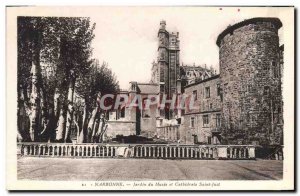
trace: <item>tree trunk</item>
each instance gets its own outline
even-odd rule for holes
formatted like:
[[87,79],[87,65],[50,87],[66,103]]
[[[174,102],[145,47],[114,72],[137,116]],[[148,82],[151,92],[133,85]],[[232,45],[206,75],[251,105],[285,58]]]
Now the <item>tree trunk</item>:
[[[38,140],[39,127],[40,123],[39,124],[40,110],[40,89],[42,86],[41,82],[42,82],[41,74],[40,61],[40,47],[41,37],[42,35],[40,30],[35,30],[33,33],[33,46],[32,44],[33,50],[32,54],[31,81],[32,85],[31,89],[30,100],[31,108],[30,106],[31,111],[30,116],[30,137],[33,142]],[[37,22],[39,21],[34,21]]]
[[58,92],[58,88],[56,88],[54,94],[54,114],[58,121],[60,110],[59,105],[60,93]]
[[18,94],[18,108],[17,129],[17,141],[19,142],[23,142],[30,141],[30,138],[28,122],[29,113],[26,113],[30,111],[29,107],[27,110],[25,102],[26,101],[28,102],[28,99],[26,100],[27,94],[25,98],[24,92],[27,93],[26,87],[24,91],[24,87],[23,86],[18,90],[20,91]]
[[23,107],[25,106],[20,106],[23,104],[19,103],[18,109],[18,113],[17,126],[18,126],[17,129],[17,141],[19,142],[23,142],[25,139],[24,133],[23,133],[25,128],[24,125],[24,120],[25,120],[24,116],[25,112]]
[[32,78],[32,86],[30,98],[30,103],[31,105],[30,110],[31,108],[29,119],[30,117],[30,127],[29,129],[31,141],[36,141],[38,138],[39,117],[40,107],[39,88],[38,81],[38,64],[35,59],[32,64],[31,72]]
[[98,106],[97,108],[96,106],[92,112],[92,114],[88,124],[87,133],[87,141],[85,142],[89,143],[91,142],[92,136],[93,131],[95,126],[95,121],[98,110]]
[[101,131],[99,139],[99,142],[102,143],[103,141],[103,137],[106,132],[106,131],[108,127],[108,125],[104,119],[103,124],[101,128]]
[[[41,116],[39,130],[39,135],[40,141],[46,141],[48,140],[47,136],[48,132],[49,120],[48,102],[47,97],[45,91],[43,87],[41,87],[41,106]],[[42,83],[41,85],[43,85]]]
[[97,134],[97,130],[98,132],[100,121],[100,119],[99,112],[96,116],[95,124],[92,132],[92,141],[93,143],[97,143],[97,138],[96,140]]
[[79,142],[77,143],[85,143],[87,140],[87,129],[88,125],[89,111],[88,106],[86,101],[84,108],[83,119],[82,124],[82,128],[78,136],[76,137],[78,137],[77,141]]
[[77,135],[76,133],[77,138],[76,139],[77,143],[78,143],[80,132],[81,129],[78,122],[76,118],[73,118],[73,121],[76,127]]
[[66,132],[64,140],[65,144],[67,142],[71,142],[70,136],[71,132],[71,127],[73,120],[73,102],[74,94],[75,80],[74,76],[71,76],[71,79],[69,83],[68,93],[67,102],[68,106],[67,107],[66,127]]
[[58,123],[58,125],[56,135],[56,141],[61,142],[64,140],[65,132],[66,118],[64,110],[64,107],[61,107],[60,112]]
[[98,128],[96,132],[96,142],[100,142],[100,138],[101,132],[103,128],[104,123],[104,119],[101,115],[100,113],[100,116]]

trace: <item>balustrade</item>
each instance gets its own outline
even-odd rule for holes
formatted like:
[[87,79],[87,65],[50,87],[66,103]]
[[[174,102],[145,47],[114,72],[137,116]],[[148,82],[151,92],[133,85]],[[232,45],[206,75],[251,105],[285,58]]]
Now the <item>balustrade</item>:
[[119,147],[126,148],[126,157],[139,158],[152,158],[175,159],[255,159],[255,146],[247,145],[198,145],[161,144],[144,144],[128,145],[122,144],[122,145],[84,144],[59,144],[51,143],[47,144],[43,143],[20,143],[18,146],[20,154],[24,156],[53,157],[82,157],[113,158],[119,156],[119,152],[117,153]]

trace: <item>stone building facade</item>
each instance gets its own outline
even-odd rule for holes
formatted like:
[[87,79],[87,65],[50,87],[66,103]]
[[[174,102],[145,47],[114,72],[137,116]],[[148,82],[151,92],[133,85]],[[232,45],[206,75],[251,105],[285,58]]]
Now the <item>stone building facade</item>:
[[[129,103],[121,105],[118,109],[109,111],[108,120],[107,137],[112,138],[118,135],[128,136],[131,135],[138,135],[150,138],[155,136],[156,132],[156,122],[159,117],[159,112],[157,107],[151,105],[149,109],[140,109],[137,104],[132,108]],[[129,97],[129,102],[134,99],[135,96],[139,96],[142,104],[145,104],[147,102],[148,96],[157,96],[159,93],[159,85],[152,83],[146,83],[130,82],[129,90],[124,90],[117,93],[120,95],[124,95]]]
[[[196,109],[187,108],[183,111],[167,111],[154,107],[147,111],[131,111],[135,115],[129,115],[128,121],[135,122],[136,134],[148,137],[158,137],[170,142],[210,144],[282,144],[283,134],[283,106],[281,85],[282,81],[283,59],[284,47],[279,45],[278,29],[283,25],[278,18],[253,18],[230,26],[219,35],[216,42],[219,47],[219,75],[214,69],[201,66],[187,65],[179,66],[179,33],[167,33],[165,21],[161,21],[158,36],[159,41],[157,62],[153,62],[151,79],[150,83],[143,83],[131,82],[131,89],[128,93],[142,95],[144,102],[148,95],[161,95],[166,94],[170,96],[174,94],[179,95],[183,93],[188,96],[194,96]],[[124,125],[129,128],[128,124]]]
[[193,95],[195,109],[191,109],[187,108],[185,111],[184,119],[180,134],[182,142],[187,143],[215,144],[220,144],[221,140],[220,137],[221,119],[222,105],[221,99],[220,76],[216,75],[207,79],[185,86],[185,94],[189,95]]

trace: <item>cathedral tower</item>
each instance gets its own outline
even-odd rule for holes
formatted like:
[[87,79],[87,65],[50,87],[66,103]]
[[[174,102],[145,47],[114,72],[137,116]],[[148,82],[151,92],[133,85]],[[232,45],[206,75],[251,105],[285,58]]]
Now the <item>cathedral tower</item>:
[[[163,95],[163,94],[167,95],[170,100],[174,94],[176,95],[181,93],[178,87],[181,83],[179,77],[180,79],[180,69],[179,65],[180,65],[179,61],[180,49],[179,42],[180,44],[179,37],[179,33],[169,33],[166,29],[166,22],[161,20],[160,27],[158,33],[158,60],[157,58],[158,66],[159,80],[160,90],[160,94]],[[177,113],[176,111],[170,110],[167,108],[163,111],[161,111],[161,115],[168,119],[174,118]]]

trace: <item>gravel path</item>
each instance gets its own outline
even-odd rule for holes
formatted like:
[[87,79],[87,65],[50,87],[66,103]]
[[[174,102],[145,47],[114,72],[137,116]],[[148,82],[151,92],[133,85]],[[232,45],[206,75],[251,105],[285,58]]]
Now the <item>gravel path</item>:
[[115,180],[271,180],[282,179],[283,171],[283,162],[270,160],[247,161],[241,160],[232,161],[210,160],[172,160],[150,159],[81,159],[59,158],[43,158],[23,157],[18,159],[18,179],[41,180],[87,180],[92,181]]

